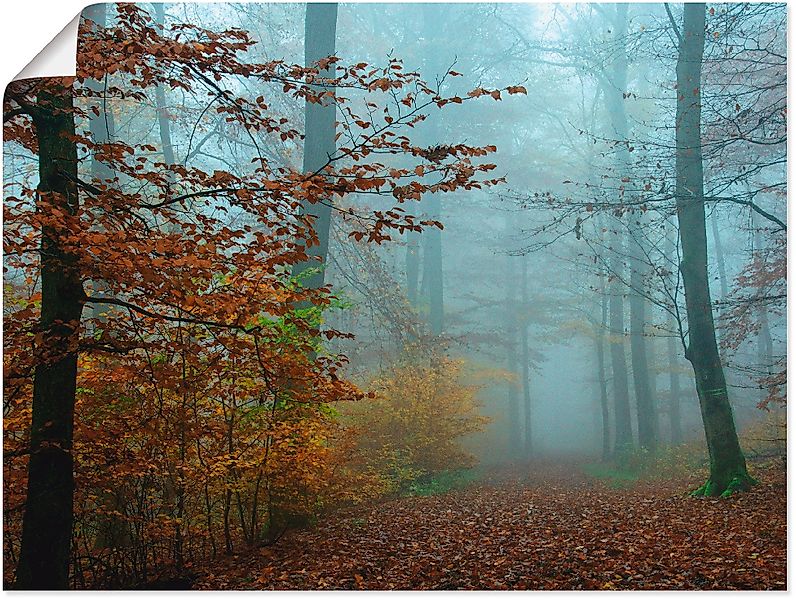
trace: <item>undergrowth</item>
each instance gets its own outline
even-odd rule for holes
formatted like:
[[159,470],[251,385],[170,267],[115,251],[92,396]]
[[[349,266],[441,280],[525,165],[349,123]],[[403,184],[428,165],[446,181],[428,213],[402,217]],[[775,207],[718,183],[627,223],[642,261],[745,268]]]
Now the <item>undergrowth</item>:
[[659,450],[656,454],[643,449],[636,449],[625,453],[612,462],[586,464],[582,468],[583,474],[601,481],[613,489],[624,489],[644,481],[655,481],[684,478],[705,470],[707,466],[707,455],[702,444],[691,442]]
[[406,494],[408,496],[431,496],[445,493],[457,489],[461,489],[471,484],[479,479],[479,474],[476,469],[458,469],[445,471],[426,477],[418,479],[411,483],[408,487]]
[[[585,464],[581,469],[586,476],[603,482],[610,487],[616,489],[628,488],[640,482],[651,482],[686,478],[694,475],[707,476],[708,466],[708,457],[703,441],[697,440],[662,449],[655,453],[651,453],[643,449],[636,449],[625,453],[611,462]],[[786,424],[786,415],[784,410],[772,409],[744,428],[738,435],[748,463],[754,463],[756,467],[763,468],[770,465],[785,466]]]

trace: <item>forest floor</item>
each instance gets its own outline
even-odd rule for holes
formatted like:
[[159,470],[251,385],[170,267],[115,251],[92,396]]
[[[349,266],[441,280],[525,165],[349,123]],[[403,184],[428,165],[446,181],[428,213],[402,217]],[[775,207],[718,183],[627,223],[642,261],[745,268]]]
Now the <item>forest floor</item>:
[[405,497],[327,515],[313,528],[289,532],[274,545],[218,561],[205,567],[193,584],[197,589],[450,589],[700,589],[786,589],[786,472],[782,465],[751,470],[761,483],[751,491],[723,500],[690,498],[686,492],[702,483],[697,477],[634,484],[620,490],[586,474],[576,465],[540,465],[524,467],[525,477],[506,472],[463,489],[426,497]]

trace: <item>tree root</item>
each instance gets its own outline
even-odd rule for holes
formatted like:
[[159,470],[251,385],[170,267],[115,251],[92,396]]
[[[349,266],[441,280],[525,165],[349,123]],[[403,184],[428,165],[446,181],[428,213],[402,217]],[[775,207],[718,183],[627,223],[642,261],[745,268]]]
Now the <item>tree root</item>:
[[731,478],[727,484],[722,485],[711,477],[701,486],[689,494],[693,497],[712,497],[727,498],[736,492],[747,491],[754,485],[758,483],[755,479],[746,473],[742,473]]

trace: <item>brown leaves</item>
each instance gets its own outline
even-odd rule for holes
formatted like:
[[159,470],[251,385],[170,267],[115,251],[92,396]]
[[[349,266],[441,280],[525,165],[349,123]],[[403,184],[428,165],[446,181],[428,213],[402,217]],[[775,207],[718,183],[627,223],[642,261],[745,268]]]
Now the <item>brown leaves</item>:
[[[534,465],[528,470],[463,491],[423,498],[405,498],[335,515],[313,529],[292,534],[266,556],[254,553],[222,568],[209,566],[207,572],[228,574],[223,586],[202,578],[196,587],[209,589],[609,589],[785,589],[786,513],[784,471],[767,473],[763,485],[728,501],[701,501],[679,493],[688,482],[630,490],[611,490],[576,477],[577,465]],[[247,581],[256,573],[268,573],[254,584]]]

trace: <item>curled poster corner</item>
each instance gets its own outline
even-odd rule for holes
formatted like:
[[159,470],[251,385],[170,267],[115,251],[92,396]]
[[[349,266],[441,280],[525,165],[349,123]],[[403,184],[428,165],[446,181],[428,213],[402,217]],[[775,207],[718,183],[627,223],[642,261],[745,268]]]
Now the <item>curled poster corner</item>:
[[81,13],[78,13],[71,22],[64,27],[22,70],[14,77],[14,81],[24,79],[44,77],[76,76],[76,68],[77,36]]

